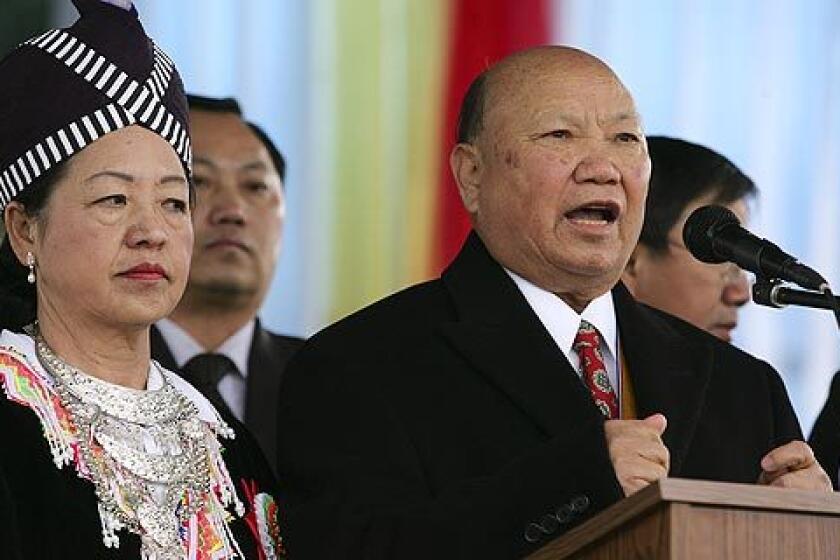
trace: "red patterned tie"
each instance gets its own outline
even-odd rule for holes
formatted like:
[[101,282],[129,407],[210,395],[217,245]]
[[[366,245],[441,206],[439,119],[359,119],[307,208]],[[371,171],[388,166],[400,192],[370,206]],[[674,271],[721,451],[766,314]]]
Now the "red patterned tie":
[[603,357],[600,350],[600,336],[595,327],[586,321],[582,320],[573,344],[573,348],[577,353],[580,359],[580,370],[584,383],[590,391],[595,403],[607,419],[615,419],[619,417],[618,400],[608,377]]

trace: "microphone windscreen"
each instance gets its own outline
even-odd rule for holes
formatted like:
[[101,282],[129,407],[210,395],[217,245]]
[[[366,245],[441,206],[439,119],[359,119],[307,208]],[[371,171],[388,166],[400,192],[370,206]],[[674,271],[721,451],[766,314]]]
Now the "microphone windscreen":
[[732,225],[740,225],[740,221],[736,215],[726,207],[714,205],[708,205],[696,209],[688,218],[683,229],[683,240],[686,247],[694,257],[703,262],[710,263],[716,263],[725,262],[727,259],[717,253],[713,244],[715,234],[724,227]]

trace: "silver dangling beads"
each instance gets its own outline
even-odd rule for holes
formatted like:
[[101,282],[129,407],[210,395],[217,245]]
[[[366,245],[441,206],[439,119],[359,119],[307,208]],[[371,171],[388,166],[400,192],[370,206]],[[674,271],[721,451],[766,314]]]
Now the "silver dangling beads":
[[33,253],[29,251],[26,258],[29,271],[27,278],[28,283],[35,284],[36,279],[35,272],[35,257]]

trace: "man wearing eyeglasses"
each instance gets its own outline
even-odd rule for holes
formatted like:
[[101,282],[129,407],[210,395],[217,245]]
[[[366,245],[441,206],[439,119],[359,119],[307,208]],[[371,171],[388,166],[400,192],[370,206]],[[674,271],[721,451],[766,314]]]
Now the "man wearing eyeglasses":
[[725,206],[735,213],[742,222],[746,221],[749,201],[757,195],[754,182],[724,156],[705,147],[683,140],[661,136],[648,136],[648,145],[652,168],[644,222],[639,242],[632,254],[622,278],[637,300],[672,314],[728,342],[737,324],[738,310],[749,300],[750,288],[745,273],[732,263],[709,264],[698,261],[688,251],[682,241],[682,229],[688,217],[699,207],[712,204]]

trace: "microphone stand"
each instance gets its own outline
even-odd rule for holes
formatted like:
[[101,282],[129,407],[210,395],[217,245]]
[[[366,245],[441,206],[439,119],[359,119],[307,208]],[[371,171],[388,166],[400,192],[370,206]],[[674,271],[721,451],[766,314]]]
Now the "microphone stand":
[[784,286],[782,281],[775,279],[768,279],[758,275],[752,289],[753,301],[758,304],[776,308],[782,308],[788,305],[792,305],[833,311],[840,328],[840,298],[832,294],[827,288],[825,292],[820,292],[790,288]]
[[[833,310],[832,305],[822,292],[809,291],[784,287],[781,281],[775,280],[769,280],[759,277],[752,288],[753,301],[758,304],[776,308],[782,308],[788,305],[793,305],[811,308]],[[835,300],[840,303],[840,298],[834,296]]]

